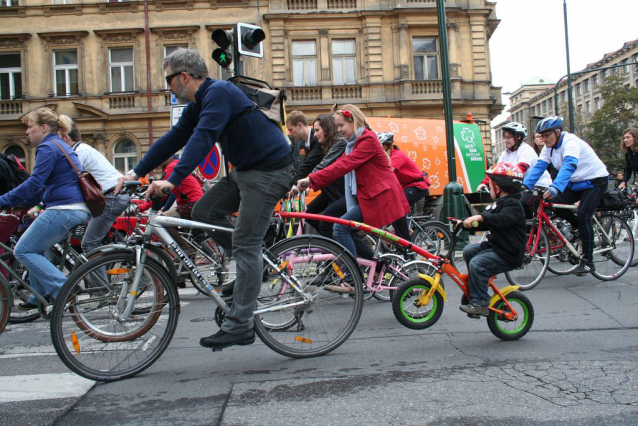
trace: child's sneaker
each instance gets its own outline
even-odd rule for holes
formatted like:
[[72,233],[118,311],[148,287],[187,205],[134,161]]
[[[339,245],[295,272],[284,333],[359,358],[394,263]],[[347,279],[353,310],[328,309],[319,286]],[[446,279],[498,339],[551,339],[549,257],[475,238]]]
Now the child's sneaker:
[[464,312],[471,316],[488,316],[489,312],[489,307],[470,303],[466,305],[459,305],[459,309]]

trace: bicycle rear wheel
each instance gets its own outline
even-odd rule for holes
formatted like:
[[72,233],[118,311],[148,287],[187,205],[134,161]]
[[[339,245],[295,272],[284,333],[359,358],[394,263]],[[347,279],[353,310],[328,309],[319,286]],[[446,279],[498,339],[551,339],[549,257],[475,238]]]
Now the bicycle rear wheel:
[[434,255],[438,255],[442,256],[447,255],[451,246],[452,238],[448,225],[442,222],[436,221],[430,221],[421,225],[421,229],[415,232],[412,236],[412,243]]
[[530,225],[528,228],[528,238],[522,266],[518,268],[505,273],[506,278],[510,284],[520,286],[521,290],[528,290],[534,288],[543,278],[547,270],[549,263],[549,244],[547,235],[544,229],[540,229],[540,234],[538,234],[538,227]]
[[601,216],[599,220],[600,226],[594,223],[594,250],[593,259],[596,269],[592,274],[597,278],[604,281],[611,281],[619,278],[626,272],[630,265],[634,255],[634,238],[630,228],[624,220],[614,214],[608,213]]
[[[345,342],[355,329],[361,315],[363,304],[363,292],[361,272],[351,254],[342,246],[328,239],[318,236],[304,235],[282,241],[266,251],[266,255],[276,265],[277,270],[267,266],[257,304],[255,319],[255,330],[263,342],[269,347],[280,354],[294,358],[303,358],[323,355],[332,351]],[[335,286],[346,283],[353,288],[350,294],[339,294],[325,289],[327,285]],[[306,294],[306,297],[286,281],[291,280],[293,285]],[[319,275],[326,278],[316,279]]]
[[[133,309],[128,319],[123,319],[124,307],[131,296],[128,285],[132,284],[136,268],[131,250],[123,250],[118,252],[102,255],[86,263],[71,274],[56,299],[51,318],[51,335],[56,351],[66,366],[76,373],[88,379],[105,382],[131,377],[143,371],[155,362],[167,348],[176,329],[179,312],[179,304],[177,292],[165,268],[158,262],[148,256],[144,266],[144,273]],[[101,287],[87,289],[86,285],[89,278],[94,284],[97,276],[106,278]]]

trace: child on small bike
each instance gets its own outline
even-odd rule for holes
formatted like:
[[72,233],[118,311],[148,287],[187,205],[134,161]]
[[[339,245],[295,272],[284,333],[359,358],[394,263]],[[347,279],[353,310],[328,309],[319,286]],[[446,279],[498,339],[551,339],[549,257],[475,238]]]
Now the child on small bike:
[[496,201],[492,206],[479,215],[469,217],[463,221],[463,226],[469,228],[478,224],[475,230],[490,230],[486,240],[478,244],[468,244],[463,251],[463,256],[468,268],[469,279],[468,280],[470,299],[468,304],[460,306],[460,310],[471,316],[487,316],[489,312],[488,280],[491,276],[512,270],[522,265],[526,244],[526,223],[524,210],[520,202],[520,196],[518,192],[521,188],[524,174],[518,166],[508,163],[498,163],[487,170],[491,195]]

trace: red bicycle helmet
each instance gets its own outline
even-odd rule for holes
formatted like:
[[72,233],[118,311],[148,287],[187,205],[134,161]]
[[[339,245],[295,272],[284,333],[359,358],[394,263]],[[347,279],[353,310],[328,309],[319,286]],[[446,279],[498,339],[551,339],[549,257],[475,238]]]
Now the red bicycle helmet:
[[486,171],[486,175],[495,182],[503,190],[509,193],[520,191],[524,177],[523,171],[517,166],[510,163],[503,163],[505,162],[495,164]]

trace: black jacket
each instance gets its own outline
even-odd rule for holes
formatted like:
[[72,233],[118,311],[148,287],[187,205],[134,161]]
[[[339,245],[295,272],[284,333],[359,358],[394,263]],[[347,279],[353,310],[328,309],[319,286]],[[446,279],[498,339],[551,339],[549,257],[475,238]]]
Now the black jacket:
[[527,232],[525,214],[522,206],[520,202],[520,194],[516,193],[497,199],[492,208],[484,211],[481,215],[484,220],[476,230],[489,230],[490,234],[488,235],[487,240],[480,244],[482,248],[491,248],[511,265],[513,269],[522,265],[526,246]]
[[294,181],[295,183],[300,179],[307,177],[317,165],[321,162],[325,155],[323,150],[322,145],[314,140],[314,130],[311,130],[310,136],[311,140],[311,144],[309,153],[305,156],[303,162],[296,168],[295,173]]
[[638,152],[629,151],[625,153],[625,166],[624,173],[623,182],[629,182],[629,181],[634,173],[638,173]]

